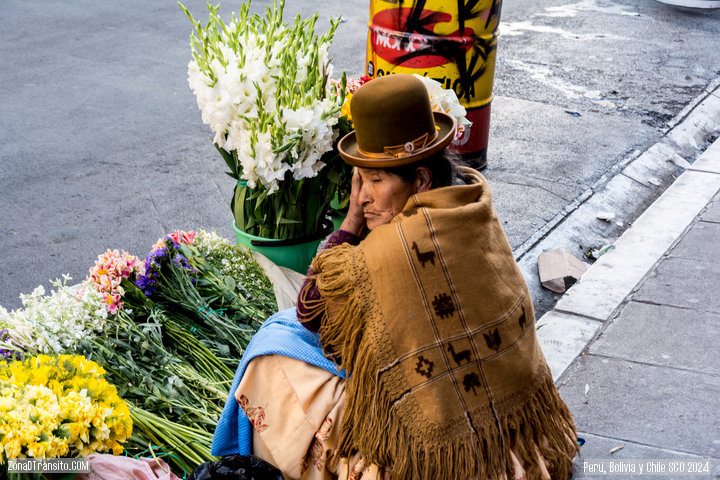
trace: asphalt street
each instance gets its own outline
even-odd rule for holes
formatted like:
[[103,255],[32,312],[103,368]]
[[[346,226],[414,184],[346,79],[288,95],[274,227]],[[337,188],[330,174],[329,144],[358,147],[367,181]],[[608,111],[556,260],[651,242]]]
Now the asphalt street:
[[[186,78],[191,24],[174,1],[73,2],[4,0],[0,5],[0,254],[0,304],[9,309],[21,306],[18,295],[65,273],[82,280],[99,253],[115,247],[143,257],[157,238],[174,229],[211,229],[232,239],[230,204],[233,184],[211,142],[211,131],[204,125]],[[592,0],[542,2],[506,1],[502,9],[486,174],[492,186],[496,208],[518,257],[525,255],[579,205],[621,174],[619,169],[660,143],[690,162],[718,135],[717,127],[698,126],[691,145],[678,145],[670,135],[720,77],[720,10],[696,10],[674,7],[651,0],[606,1]],[[353,77],[364,73],[368,2],[288,0],[286,18],[320,11],[320,28],[327,28],[329,16],[343,16],[333,48],[336,77],[343,70]],[[666,161],[659,170],[612,192],[623,199],[617,222],[577,232],[585,247],[611,242],[670,184],[683,167]],[[204,1],[184,2],[197,18],[207,18]],[[557,297],[544,293],[536,296],[538,311],[547,310]],[[239,8],[239,2],[224,2],[219,13],[226,15]],[[563,246],[580,255],[579,241]],[[266,2],[255,1],[252,10],[262,11]],[[587,224],[598,221],[589,215]]]

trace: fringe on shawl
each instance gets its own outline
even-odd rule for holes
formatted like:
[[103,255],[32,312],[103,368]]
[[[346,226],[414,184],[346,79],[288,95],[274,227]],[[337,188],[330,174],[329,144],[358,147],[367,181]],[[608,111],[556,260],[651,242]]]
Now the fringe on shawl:
[[313,261],[311,267],[313,271],[322,273],[316,273],[313,278],[320,294],[325,300],[324,304],[325,314],[319,333],[324,353],[333,359],[344,368],[348,365],[353,364],[357,353],[357,349],[363,338],[365,315],[363,302],[359,300],[355,280],[356,275],[351,274],[352,267],[348,264],[352,255],[355,251],[355,247],[344,244],[319,253]]
[[[387,468],[392,479],[512,479],[514,474],[510,453],[512,448],[526,470],[526,479],[541,478],[538,450],[544,458],[553,479],[566,480],[572,472],[572,458],[579,450],[572,416],[556,390],[547,366],[543,363],[536,375],[536,381],[518,398],[507,399],[497,408],[500,419],[500,432],[494,419],[484,417],[476,412],[474,424],[478,436],[469,431],[463,438],[432,439],[426,426],[409,426],[393,413],[393,401],[378,383],[376,375],[378,369],[373,342],[363,340],[365,336],[374,334],[365,330],[369,316],[377,313],[373,304],[371,281],[356,247],[343,245],[319,254],[313,262],[316,285],[326,301],[326,314],[319,332],[324,351],[350,373],[346,383],[346,408],[342,422],[339,454],[346,458],[359,451],[365,462]],[[493,414],[488,408],[485,416],[489,417]]]

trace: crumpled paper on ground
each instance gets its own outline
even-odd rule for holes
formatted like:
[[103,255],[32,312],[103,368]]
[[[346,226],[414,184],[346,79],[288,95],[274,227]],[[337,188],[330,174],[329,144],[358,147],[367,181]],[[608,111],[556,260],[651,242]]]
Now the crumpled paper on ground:
[[556,293],[563,293],[573,285],[582,275],[587,270],[587,266],[583,262],[573,255],[566,248],[560,248],[543,253],[538,256],[538,271],[542,286]]

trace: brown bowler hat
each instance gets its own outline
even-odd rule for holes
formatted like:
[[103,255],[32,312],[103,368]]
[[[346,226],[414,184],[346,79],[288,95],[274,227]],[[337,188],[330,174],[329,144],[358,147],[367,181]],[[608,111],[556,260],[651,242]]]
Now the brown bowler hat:
[[350,101],[350,109],[355,130],[341,139],[338,145],[339,153],[347,163],[364,168],[386,168],[409,164],[427,157],[443,149],[452,141],[456,128],[455,119],[443,112],[432,111],[427,89],[421,80],[409,74],[394,74],[378,78],[364,84],[354,93]]

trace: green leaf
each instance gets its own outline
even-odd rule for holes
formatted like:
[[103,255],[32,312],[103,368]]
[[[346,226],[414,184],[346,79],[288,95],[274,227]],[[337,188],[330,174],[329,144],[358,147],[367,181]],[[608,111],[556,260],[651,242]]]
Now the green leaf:
[[264,192],[259,188],[255,189],[249,189],[250,193],[251,194],[247,196],[247,200],[255,200]]
[[342,180],[342,177],[340,173],[333,169],[329,169],[326,173],[327,178],[333,183],[338,184],[340,184]]
[[297,144],[297,141],[288,141],[288,142],[274,149],[273,148],[273,153],[277,154],[291,149],[291,148]]
[[216,344],[221,355],[225,356],[229,356],[230,354],[230,349],[227,344],[218,343]]
[[228,174],[233,178],[237,180],[238,179],[237,172],[237,164],[233,155],[217,144],[213,142],[213,144],[220,154],[230,170],[234,174]]
[[246,196],[248,188],[243,186],[236,185],[234,195],[234,201],[232,211],[234,215],[236,224],[237,227],[242,230],[246,228],[246,223],[247,221],[245,213],[245,208]]
[[236,288],[236,282],[231,278],[227,276],[223,277],[223,282],[227,288],[231,291],[234,291]]
[[257,197],[257,201],[255,205],[255,212],[259,211],[261,206],[268,196],[267,191],[264,190],[260,191],[259,189]]
[[295,220],[284,218],[279,218],[277,222],[279,224],[302,224],[303,222],[299,220]]

